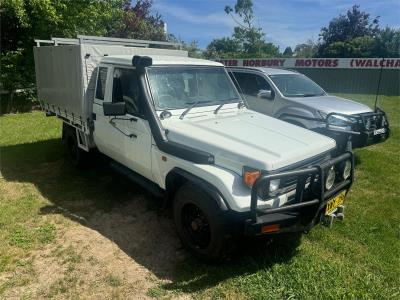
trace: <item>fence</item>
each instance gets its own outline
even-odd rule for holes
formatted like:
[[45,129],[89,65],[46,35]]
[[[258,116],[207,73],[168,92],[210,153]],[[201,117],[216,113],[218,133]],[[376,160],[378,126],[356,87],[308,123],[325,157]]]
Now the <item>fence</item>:
[[381,83],[379,89],[379,93],[385,95],[400,95],[400,58],[387,58],[383,59],[379,58],[261,58],[259,59],[229,59],[217,60],[228,66],[288,68],[295,70],[308,76],[324,88],[327,92],[334,93],[374,94],[377,92],[378,82],[381,73]]

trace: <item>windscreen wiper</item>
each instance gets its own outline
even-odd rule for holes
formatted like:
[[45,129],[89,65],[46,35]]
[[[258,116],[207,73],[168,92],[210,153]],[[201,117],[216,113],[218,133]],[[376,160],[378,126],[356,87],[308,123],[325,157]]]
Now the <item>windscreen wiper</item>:
[[225,103],[224,102],[222,103],[214,110],[214,114],[217,114],[218,112],[222,107]]
[[214,110],[214,114],[217,114],[220,109],[227,103],[231,102],[231,101],[239,98],[231,98],[233,99],[228,99],[224,101]]
[[188,108],[187,107],[185,111],[183,111],[183,112],[180,116],[180,117],[178,118],[182,120],[189,111],[196,106],[201,102],[204,102],[202,101],[196,101],[192,103],[188,103],[186,104],[191,104]]

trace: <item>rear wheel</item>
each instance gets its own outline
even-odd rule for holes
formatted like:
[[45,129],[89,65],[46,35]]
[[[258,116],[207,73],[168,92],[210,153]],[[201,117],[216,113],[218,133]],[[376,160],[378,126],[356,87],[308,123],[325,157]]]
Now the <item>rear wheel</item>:
[[235,247],[235,242],[232,235],[229,230],[222,212],[215,202],[203,191],[194,185],[190,184],[184,184],[177,192],[175,196],[173,209],[174,211],[174,218],[178,235],[184,245],[188,248],[200,259],[211,262],[219,262],[229,257]]
[[72,127],[64,124],[63,129],[63,140],[66,146],[67,150],[68,159],[71,163],[74,166],[78,168],[82,167],[86,164],[85,163],[87,157],[87,153],[82,150],[78,145],[77,139],[76,132],[75,128]]

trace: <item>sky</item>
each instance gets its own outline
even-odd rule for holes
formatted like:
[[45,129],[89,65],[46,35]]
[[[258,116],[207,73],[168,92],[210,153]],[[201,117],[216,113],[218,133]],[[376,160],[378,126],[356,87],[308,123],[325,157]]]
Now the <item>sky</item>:
[[[400,0],[360,0],[356,3],[344,0],[253,0],[256,25],[260,26],[266,34],[267,41],[272,42],[280,47],[281,52],[288,46],[292,47],[309,39],[317,40],[321,27],[328,25],[331,19],[345,13],[354,4],[359,4],[362,11],[370,13],[371,17],[380,16],[380,23],[381,27],[387,26],[400,28]],[[224,12],[224,8],[227,4],[234,8],[236,0],[153,0],[153,11],[159,13],[167,24],[167,31],[187,42],[196,40],[202,50],[215,38],[231,36],[235,24],[231,17]]]

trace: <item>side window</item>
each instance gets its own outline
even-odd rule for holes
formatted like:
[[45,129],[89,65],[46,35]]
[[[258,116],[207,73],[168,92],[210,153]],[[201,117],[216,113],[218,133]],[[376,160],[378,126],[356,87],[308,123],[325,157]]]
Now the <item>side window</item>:
[[136,72],[134,69],[114,68],[113,81],[112,102],[126,102],[127,114],[138,115],[142,115],[142,111],[141,106],[139,102],[139,92],[138,77]]
[[259,75],[253,74],[247,74],[246,73],[247,77],[245,85],[245,89],[244,93],[245,93],[252,96],[256,96],[259,92],[261,90],[271,90],[271,87],[269,83],[263,78]]
[[230,72],[228,73],[239,92],[242,90],[243,90],[243,73],[234,72]]
[[96,91],[95,95],[97,99],[102,100],[104,100],[105,90],[106,87],[107,73],[108,68],[106,67],[100,67],[98,72],[97,84]]

